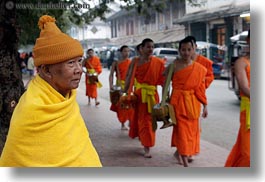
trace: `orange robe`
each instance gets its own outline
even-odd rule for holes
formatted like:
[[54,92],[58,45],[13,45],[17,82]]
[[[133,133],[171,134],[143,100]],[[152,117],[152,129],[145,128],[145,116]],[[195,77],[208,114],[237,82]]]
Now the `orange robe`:
[[[124,123],[128,120],[131,121],[133,116],[134,110],[132,109],[122,109],[119,104],[120,103],[115,104],[117,105],[111,104],[110,110],[111,110],[117,113],[118,121],[119,119],[120,123]],[[118,67],[120,75],[120,81],[121,79],[124,83],[125,82],[127,71],[131,62],[130,59],[127,59],[118,64]],[[117,70],[116,73],[116,79],[118,77],[117,74]],[[124,89],[124,86],[121,88]]]
[[195,62],[194,63],[181,70],[178,71],[173,74],[172,83],[172,92],[170,102],[174,107],[177,123],[173,128],[171,144],[172,147],[176,147],[180,155],[193,155],[199,153],[200,149],[200,131],[199,120],[201,108],[201,103],[207,105],[207,100],[205,92],[205,81],[206,69],[201,65]]
[[207,72],[205,80],[205,85],[206,89],[208,88],[214,79],[213,69],[212,66],[213,62],[209,59],[201,55],[197,55],[196,60],[194,60],[198,63],[199,63],[204,66],[207,70]]
[[[87,59],[85,65],[86,68],[89,69],[95,69],[95,70],[98,74],[99,75],[102,71],[102,67],[100,61],[100,60],[97,56],[93,56],[93,57]],[[97,98],[97,84],[93,84],[89,83],[87,74],[86,77],[85,81],[86,85],[86,96],[93,98]],[[93,68],[90,67],[92,66]],[[89,65],[88,63],[89,61]]]
[[[226,161],[225,166],[226,167],[250,167],[250,129],[246,129],[246,110],[240,112],[240,126],[236,142],[231,151]],[[247,65],[245,72],[246,70],[249,86],[250,89],[250,63],[246,61]],[[241,93],[240,95],[243,96],[245,96]],[[241,101],[242,103],[242,98]]]
[[[155,142],[155,133],[152,129],[152,120],[151,113],[148,112],[148,104],[146,103],[142,103],[142,88],[140,88],[134,91],[137,96],[138,100],[135,108],[135,112],[133,120],[130,124],[129,136],[132,138],[139,137],[139,141],[140,140],[142,145],[146,147],[150,147],[154,146]],[[165,71],[164,61],[159,58],[152,56],[149,62],[143,64],[137,67],[135,75],[135,78],[139,84],[147,84],[151,86],[157,87],[157,85],[163,85],[165,78],[163,75],[164,69]],[[155,97],[155,103],[159,103],[159,96],[157,90],[155,90],[154,99]]]

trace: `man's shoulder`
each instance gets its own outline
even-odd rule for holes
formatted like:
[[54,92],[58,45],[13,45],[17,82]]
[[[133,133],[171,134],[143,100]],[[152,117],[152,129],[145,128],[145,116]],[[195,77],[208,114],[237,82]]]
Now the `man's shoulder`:
[[197,54],[197,58],[196,61],[201,62],[199,61],[207,63],[212,63],[213,61],[208,58],[204,56],[199,54],[198,56]]
[[152,56],[152,60],[154,60],[160,63],[164,64],[165,61],[162,59],[158,57],[154,56]]
[[199,70],[203,72],[207,72],[207,71],[206,67],[201,64],[197,62],[194,62],[194,66],[195,66],[197,70]]

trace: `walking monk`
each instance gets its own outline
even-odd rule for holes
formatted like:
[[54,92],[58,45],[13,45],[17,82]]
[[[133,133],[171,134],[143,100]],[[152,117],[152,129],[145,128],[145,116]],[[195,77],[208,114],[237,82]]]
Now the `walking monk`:
[[213,62],[211,60],[204,56],[196,53],[197,44],[196,43],[196,38],[193,36],[187,36],[186,39],[191,39],[193,42],[194,51],[193,52],[192,58],[195,62],[199,63],[204,66],[207,70],[207,72],[205,80],[205,88],[207,89],[210,85],[214,79],[214,75],[212,66]]
[[152,128],[152,122],[151,111],[154,105],[159,102],[159,98],[157,90],[157,85],[163,85],[165,79],[163,75],[164,69],[165,71],[164,61],[159,58],[152,56],[154,47],[154,41],[148,38],[142,41],[141,46],[141,55],[132,60],[129,70],[128,77],[126,78],[126,82],[125,91],[127,91],[129,86],[133,68],[136,66],[135,76],[134,83],[134,92],[138,99],[135,109],[135,112],[133,120],[130,124],[130,128],[129,135],[132,138],[139,137],[140,142],[144,147],[144,158],[151,158],[150,147],[153,147],[155,144],[155,133]]
[[[121,59],[118,61],[114,61],[112,64],[109,77],[109,84],[110,90],[114,90],[115,88],[113,87],[117,86],[121,87],[121,90],[124,90],[125,86],[125,82],[127,71],[131,62],[131,61],[129,58],[130,49],[127,45],[123,45],[120,49],[121,55]],[[118,119],[121,124],[121,130],[127,130],[129,129],[125,126],[125,122],[128,120],[131,121],[132,119],[133,114],[133,110],[132,108],[128,109],[123,109],[121,108],[119,103],[115,104],[111,104],[110,110],[111,110],[117,113],[117,115]],[[116,85],[113,85],[113,76],[115,72],[116,74]]]
[[[207,117],[208,113],[207,108],[207,100],[205,92],[205,82],[206,70],[203,66],[196,62],[192,62],[193,42],[189,39],[182,39],[179,44],[179,52],[181,57],[174,61],[174,72],[172,78],[172,92],[170,102],[174,107],[177,124],[173,128],[171,146],[177,149],[174,155],[179,163],[185,165],[183,166],[188,167],[188,162],[187,157],[200,153],[200,133],[199,120],[201,108],[201,104],[203,104],[203,110],[202,117]],[[168,68],[165,72],[168,73]],[[181,161],[182,158],[183,164]]]
[[[83,67],[85,67],[87,71],[87,73],[93,74],[95,74],[100,75],[102,71],[102,67],[100,61],[100,59],[96,56],[94,55],[94,51],[93,49],[89,49],[87,50],[88,58],[83,61]],[[88,74],[86,74],[86,80],[85,78],[86,88],[86,96],[88,96],[88,103],[90,106],[90,102],[91,98],[94,99],[95,99],[95,104],[96,106],[100,104],[99,100],[98,102],[98,97],[97,88],[103,87],[99,81],[95,82],[91,82]]]
[[[206,57],[197,53],[196,50],[197,49],[196,38],[193,36],[188,36],[184,39],[188,39],[192,40],[193,44],[193,47],[192,60],[204,66],[207,70],[205,81],[205,87],[206,89],[209,88],[210,84],[213,82],[214,78],[213,67],[212,68],[213,61],[212,61]],[[188,162],[192,162],[194,159],[194,157],[192,156],[188,156]]]
[[[232,150],[229,155],[225,164],[225,167],[250,167],[250,51],[247,55],[240,58],[235,62],[235,74],[240,90],[241,101],[240,110],[240,126],[236,142],[232,149]],[[248,32],[247,41],[248,45],[250,45],[250,29]]]

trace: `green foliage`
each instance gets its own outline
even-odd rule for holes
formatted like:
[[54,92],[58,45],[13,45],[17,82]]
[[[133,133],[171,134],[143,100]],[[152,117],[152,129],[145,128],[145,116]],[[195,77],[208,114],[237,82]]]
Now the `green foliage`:
[[[87,24],[91,23],[94,19],[98,17],[102,20],[106,20],[106,13],[110,12],[109,3],[113,3],[115,0],[99,0],[99,4],[92,8],[88,2],[93,3],[95,0],[81,0],[77,1],[73,0],[41,0],[37,1],[27,0],[22,0],[17,3],[20,4],[24,4],[24,9],[23,7],[17,8],[17,18],[18,24],[20,28],[19,44],[21,45],[34,44],[36,39],[39,35],[40,30],[39,30],[37,25],[39,17],[45,14],[51,15],[57,19],[56,25],[64,32],[72,25],[80,25]],[[147,20],[151,18],[151,15],[154,11],[162,13],[167,6],[168,2],[172,2],[174,0],[121,0],[122,3],[121,8],[123,9],[130,10],[135,9],[137,13],[145,17]],[[60,8],[56,8],[44,7],[45,6],[57,5],[55,4],[60,5]],[[188,0],[189,3],[194,3],[194,0]]]

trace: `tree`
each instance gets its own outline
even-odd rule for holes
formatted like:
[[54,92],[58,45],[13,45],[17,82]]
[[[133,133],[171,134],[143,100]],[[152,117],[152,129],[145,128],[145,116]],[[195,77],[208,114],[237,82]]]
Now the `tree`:
[[8,132],[9,124],[13,111],[21,95],[24,91],[24,86],[22,81],[22,77],[19,65],[16,58],[17,54],[17,32],[18,28],[15,21],[15,9],[9,9],[5,7],[9,7],[8,0],[3,0],[5,1],[1,1],[0,6],[1,11],[0,12],[0,138],[0,151],[1,153],[5,142],[7,133]]

